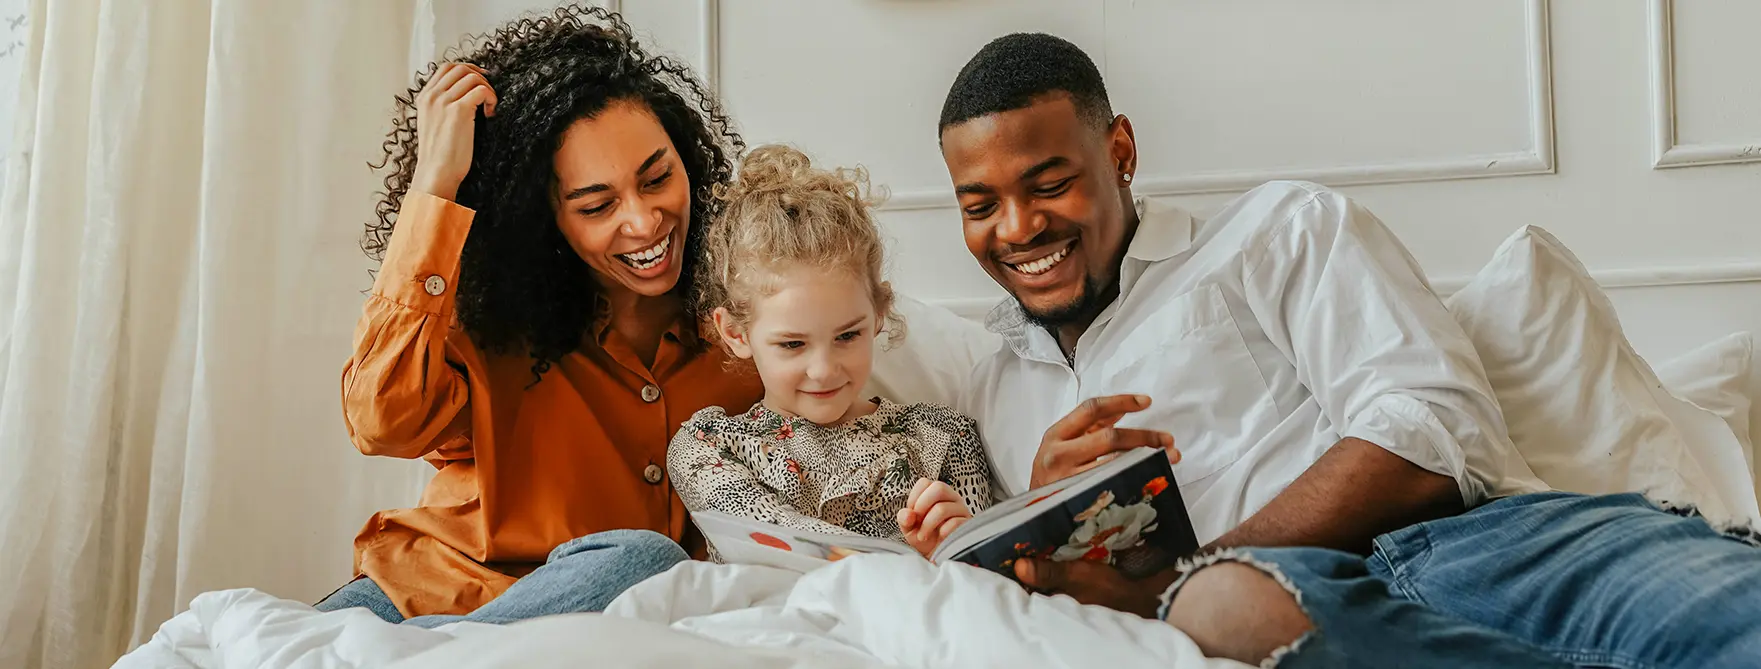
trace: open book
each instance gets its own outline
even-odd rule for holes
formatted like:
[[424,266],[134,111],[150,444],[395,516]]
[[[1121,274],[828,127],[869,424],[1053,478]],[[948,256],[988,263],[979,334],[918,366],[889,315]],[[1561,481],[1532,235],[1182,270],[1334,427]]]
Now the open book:
[[[1123,453],[1088,471],[1008,499],[974,516],[945,539],[929,559],[935,563],[962,562],[1013,577],[1014,560],[1026,556],[1063,561],[1083,559],[1115,564],[1131,578],[1153,573],[1198,550],[1196,537],[1164,451],[1147,446]],[[693,520],[726,562],[763,565],[805,572],[850,555],[875,553],[921,555],[906,543],[874,538],[814,533],[714,512],[692,513]]]

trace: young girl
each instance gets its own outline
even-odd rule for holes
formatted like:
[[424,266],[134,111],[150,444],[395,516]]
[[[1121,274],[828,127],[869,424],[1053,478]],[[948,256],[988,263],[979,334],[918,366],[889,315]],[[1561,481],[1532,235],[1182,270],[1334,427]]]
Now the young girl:
[[721,407],[704,408],[683,424],[669,448],[667,460],[673,483],[690,511],[710,510],[815,532],[904,540],[926,556],[961,523],[990,504],[990,476],[975,422],[947,408],[929,404],[904,405],[859,395],[868,380],[876,337],[884,330],[893,341],[903,335],[890,286],[881,279],[883,246],[869,211],[862,172],[816,170],[805,155],[789,147],[767,146],[753,151],[742,164],[737,181],[722,193],[724,212],[708,233],[698,279],[701,314],[710,314],[716,335],[732,354],[755,366],[764,388],[764,399],[744,411],[730,414]]

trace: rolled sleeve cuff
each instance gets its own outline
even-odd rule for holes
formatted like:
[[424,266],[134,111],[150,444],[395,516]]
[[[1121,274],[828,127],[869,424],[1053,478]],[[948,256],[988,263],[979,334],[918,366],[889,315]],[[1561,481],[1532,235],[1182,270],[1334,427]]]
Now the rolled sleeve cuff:
[[444,316],[452,311],[462,249],[474,218],[474,210],[420,191],[409,191],[405,195],[382,265],[375,281],[374,294],[410,308]]
[[1465,455],[1460,444],[1427,405],[1410,397],[1398,395],[1386,395],[1376,398],[1371,405],[1352,419],[1341,437],[1360,439],[1374,444],[1428,471],[1453,478],[1457,482],[1464,504],[1472,507],[1485,499],[1485,486],[1470,474],[1465,464]]

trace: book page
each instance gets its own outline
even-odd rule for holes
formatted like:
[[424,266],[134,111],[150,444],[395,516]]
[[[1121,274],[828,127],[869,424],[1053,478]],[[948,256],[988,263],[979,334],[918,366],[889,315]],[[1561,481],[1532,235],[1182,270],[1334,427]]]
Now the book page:
[[805,571],[851,555],[872,553],[914,555],[920,555],[907,544],[880,539],[851,535],[833,535],[794,529],[711,511],[690,514],[693,521],[727,563],[757,564],[801,571]]
[[949,560],[970,564],[1013,578],[1013,564],[1019,558],[1028,557],[1060,561],[1085,560],[1114,565],[1133,579],[1152,573],[1197,550],[1198,546],[1191,523],[1165,454],[1156,448],[1127,453],[1093,470],[1076,483],[1049,495],[1042,490],[1025,496],[1034,504],[1012,511],[992,522],[989,531],[963,537],[962,545],[945,545],[934,554],[938,562]]
[[1051,512],[1070,498],[1094,487],[1150,458],[1161,457],[1165,460],[1165,451],[1146,447],[1119,454],[1102,464],[1080,474],[1045,485],[1004,501],[977,515],[944,540],[932,556],[933,560],[939,562],[999,535],[1035,521],[1040,515]]

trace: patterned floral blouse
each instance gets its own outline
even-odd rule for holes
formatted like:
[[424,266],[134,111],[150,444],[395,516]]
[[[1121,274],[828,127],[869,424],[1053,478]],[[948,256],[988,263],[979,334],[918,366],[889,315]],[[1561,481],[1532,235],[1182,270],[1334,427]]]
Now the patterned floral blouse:
[[681,426],[666,455],[671,479],[689,511],[711,510],[797,529],[829,534],[866,536],[903,541],[896,518],[919,476],[948,483],[975,513],[991,505],[991,477],[975,421],[950,409],[934,404],[900,405],[880,398],[874,413],[828,428],[798,417],[786,417],[757,404],[743,414],[729,415],[720,407],[703,408]]

